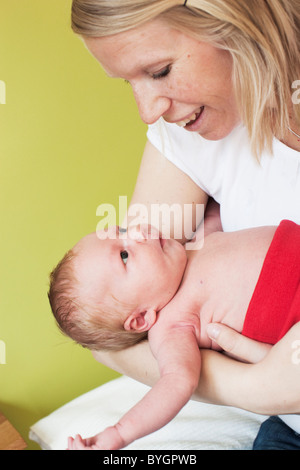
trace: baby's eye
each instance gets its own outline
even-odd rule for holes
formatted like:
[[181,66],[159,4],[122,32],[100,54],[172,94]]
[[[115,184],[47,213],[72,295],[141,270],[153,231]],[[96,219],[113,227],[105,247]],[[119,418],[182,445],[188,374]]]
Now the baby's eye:
[[129,256],[127,251],[122,251],[120,254],[121,258],[123,261],[126,266],[126,264],[128,259],[128,255]]

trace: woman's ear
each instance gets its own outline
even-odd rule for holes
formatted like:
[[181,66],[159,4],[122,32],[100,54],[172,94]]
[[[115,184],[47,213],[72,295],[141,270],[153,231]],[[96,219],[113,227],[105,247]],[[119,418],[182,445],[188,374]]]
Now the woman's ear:
[[145,332],[150,330],[151,327],[155,324],[157,317],[157,313],[154,309],[150,309],[143,312],[138,312],[130,314],[127,318],[124,323],[124,329],[127,331]]

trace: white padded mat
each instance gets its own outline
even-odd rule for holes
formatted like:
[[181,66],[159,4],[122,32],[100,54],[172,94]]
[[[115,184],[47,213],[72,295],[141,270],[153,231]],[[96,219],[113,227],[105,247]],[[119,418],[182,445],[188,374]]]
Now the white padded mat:
[[[266,417],[250,413],[239,409],[205,404],[191,400],[181,411],[175,419],[162,429],[131,444],[125,450],[250,450],[260,426]],[[71,435],[80,434],[84,437],[92,436],[115,422],[148,391],[148,387],[124,376],[101,386],[73,400],[31,426],[29,438],[38,443],[42,449],[51,450],[65,450],[67,445],[67,437]]]

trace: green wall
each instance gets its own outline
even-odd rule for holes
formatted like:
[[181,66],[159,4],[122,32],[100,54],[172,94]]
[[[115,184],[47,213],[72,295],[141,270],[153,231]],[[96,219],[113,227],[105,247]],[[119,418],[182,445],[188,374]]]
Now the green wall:
[[[146,127],[141,123],[129,86],[119,80],[108,79],[97,62],[88,52],[80,39],[73,34],[70,28],[70,14],[71,0],[0,0],[0,80],[2,84],[0,99],[0,185],[1,249],[0,345],[0,411],[7,416],[28,442],[30,450],[38,447],[27,439],[29,426],[69,400],[117,376],[114,372],[96,362],[88,351],[72,343],[58,331],[51,314],[47,297],[49,272],[66,251],[81,237],[95,229],[99,219],[96,215],[96,208],[103,203],[118,205],[119,195],[127,195],[130,201],[146,137]],[[3,96],[3,82],[5,86],[5,104]]]

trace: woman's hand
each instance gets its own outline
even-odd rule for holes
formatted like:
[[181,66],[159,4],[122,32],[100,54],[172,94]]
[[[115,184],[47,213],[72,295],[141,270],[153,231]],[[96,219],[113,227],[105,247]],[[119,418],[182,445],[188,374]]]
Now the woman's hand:
[[[194,394],[193,399],[202,402],[238,407],[256,413],[268,415],[295,413],[300,413],[300,323],[298,323],[272,348],[250,340],[222,325],[214,325],[209,327],[220,327],[219,334],[215,338],[222,348],[237,357],[242,358],[243,362],[234,359],[218,352],[210,350],[201,350],[202,362],[201,376],[198,388]],[[159,379],[159,373],[157,364],[150,350],[147,340],[137,345],[120,352],[93,352],[94,358],[101,363],[136,380],[151,386]]]
[[268,344],[262,343],[248,338],[223,324],[212,323],[207,326],[208,336],[224,350],[227,355],[242,362],[255,363],[260,362],[267,354],[272,347]]
[[[272,347],[250,340],[223,325],[217,324],[211,324],[209,327],[209,333],[218,344],[227,352],[245,361],[252,362],[252,365],[246,364],[241,376],[243,382],[239,391],[241,403],[241,407],[246,407],[246,409],[259,413],[272,415],[279,414],[291,414],[300,413],[300,322],[292,327],[288,332],[277,344]],[[243,395],[248,397],[244,402]]]

